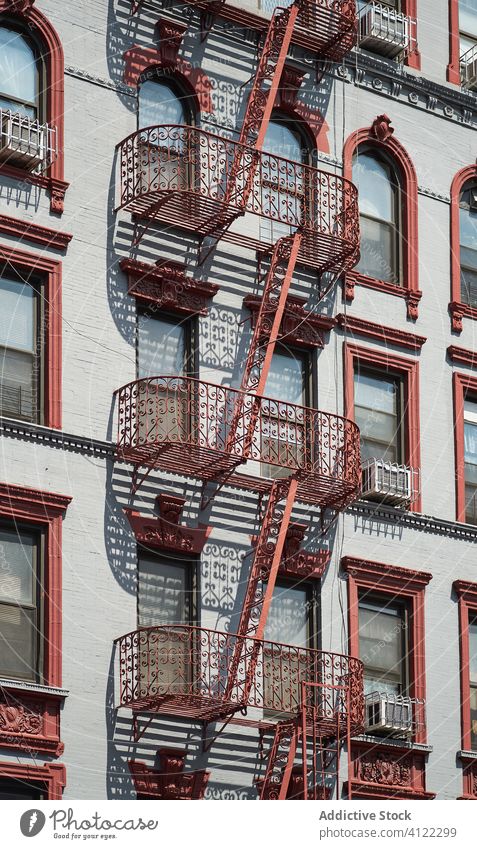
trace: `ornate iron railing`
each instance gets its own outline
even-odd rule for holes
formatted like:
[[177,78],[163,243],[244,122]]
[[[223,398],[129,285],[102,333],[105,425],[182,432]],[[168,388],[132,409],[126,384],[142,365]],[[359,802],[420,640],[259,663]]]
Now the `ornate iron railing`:
[[[243,637],[234,634],[185,625],[162,625],[136,630],[116,640],[119,659],[119,706],[133,709],[206,719],[225,717],[241,710],[260,709],[269,717],[297,716],[301,708],[302,681],[318,685],[314,713],[322,727],[350,724],[351,733],[362,733],[364,720],[363,662],[352,657],[295,646]],[[227,686],[231,662],[236,653],[237,644],[241,645],[240,661],[232,688]],[[257,656],[252,682],[248,681],[251,655]]]
[[[355,45],[357,24],[356,0],[299,0],[300,9],[292,41],[301,46],[319,53],[322,58],[338,61]],[[277,6],[286,7],[291,5],[291,0],[258,0],[258,16],[249,9],[243,9],[237,1],[237,5],[230,4],[224,0],[186,0],[189,4],[212,16],[219,15],[252,28],[263,30],[268,23],[261,15],[270,15]],[[132,15],[136,13],[144,6],[145,0],[131,0]]]
[[[241,228],[236,238],[265,249],[274,244],[279,235],[287,235],[300,227],[305,230],[299,260],[310,263],[320,271],[351,268],[357,260],[359,249],[359,216],[357,190],[352,183],[337,175],[269,153],[261,152],[194,127],[174,125],[146,127],[134,133],[119,144],[120,195],[118,207],[205,235],[219,233],[236,218],[242,217]],[[249,216],[257,216],[269,223],[261,224]]]
[[355,423],[341,416],[263,397],[259,398],[229,387],[212,384],[191,377],[147,377],[130,383],[118,390],[118,456],[122,459],[197,477],[204,480],[211,479],[222,471],[231,470],[245,460],[258,461],[261,465],[258,471],[266,478],[281,477],[300,471],[302,475],[298,493],[301,498],[323,504],[353,500],[360,490],[360,462],[359,429]]

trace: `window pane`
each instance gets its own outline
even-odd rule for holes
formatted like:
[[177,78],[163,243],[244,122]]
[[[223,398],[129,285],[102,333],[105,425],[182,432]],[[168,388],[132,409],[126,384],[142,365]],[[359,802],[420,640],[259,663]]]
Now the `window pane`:
[[[22,35],[17,32],[1,26],[0,31],[0,108],[4,108],[34,117],[36,112],[38,76],[35,58],[32,50]],[[31,108],[24,108],[16,101],[32,104]]]
[[35,578],[36,562],[36,541],[34,536],[25,534],[19,535],[15,533],[1,530],[0,535],[0,601],[7,601],[31,605],[35,603],[36,593],[36,582]]
[[277,584],[274,589],[272,600],[265,630],[265,640],[303,647],[308,647],[308,623],[309,615],[307,589],[281,586]]
[[305,364],[302,357],[296,356],[290,353],[278,352],[274,352],[269,373],[266,384],[264,396],[294,404],[301,405],[305,405],[304,381]]
[[181,99],[174,93],[170,87],[162,83],[154,81],[146,81],[140,86],[139,95],[139,128],[152,126],[173,124],[186,124],[185,111]]
[[264,152],[298,162],[302,161],[302,151],[300,142],[297,136],[291,131],[287,125],[276,121],[271,121],[266,132],[263,148]]
[[357,372],[355,375],[355,404],[374,410],[378,410],[384,413],[395,416],[397,413],[397,381],[391,380],[363,372]]
[[138,586],[138,608],[139,626],[144,627],[162,624],[187,623],[189,619],[189,611],[187,577],[187,567],[182,564],[178,565],[163,560],[141,557],[139,563]]
[[376,457],[395,462],[400,462],[400,439],[398,415],[398,400],[399,386],[398,382],[360,372],[355,374],[355,420],[360,429],[362,453],[364,459]]
[[35,680],[37,671],[37,647],[38,637],[37,633],[36,610],[23,608],[12,605],[0,603],[0,676]]
[[0,280],[0,345],[31,352],[34,347],[34,317],[35,291],[27,284],[3,277]]
[[185,358],[185,329],[182,325],[156,318],[143,314],[138,314],[138,361],[139,377],[177,375],[184,374]]
[[389,688],[393,692],[402,692],[404,688],[403,671],[403,645],[404,619],[400,609],[391,607],[387,608],[365,603],[359,603],[359,634],[360,658],[363,662],[365,667],[365,677],[367,684],[367,692]]
[[23,780],[10,779],[6,779],[0,779],[0,799],[3,800],[41,800],[47,798],[45,789],[39,784],[35,784],[27,779]]
[[477,0],[459,0],[459,26],[460,30],[477,38]]
[[477,621],[469,623],[469,665],[470,681],[477,686]]
[[29,420],[36,420],[38,404],[37,377],[35,372],[33,356],[29,354],[0,348],[0,408],[2,415]]
[[395,238],[391,225],[367,218],[361,214],[360,219],[361,238],[360,249],[361,253],[359,262],[356,268],[361,273],[379,280],[399,284],[399,277],[397,273],[395,258]]
[[394,223],[395,217],[395,194],[396,190],[391,180],[391,168],[371,154],[357,152],[353,165],[353,181],[357,186],[359,194],[359,205],[361,214],[371,216],[385,222]]

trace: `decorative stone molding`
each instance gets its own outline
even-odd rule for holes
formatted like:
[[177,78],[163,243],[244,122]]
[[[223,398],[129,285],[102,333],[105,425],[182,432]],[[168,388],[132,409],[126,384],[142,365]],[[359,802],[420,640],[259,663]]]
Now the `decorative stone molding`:
[[465,759],[465,757],[461,756],[461,760],[463,765],[463,795],[459,798],[466,800],[477,800],[477,765],[475,761]]
[[161,63],[163,68],[176,68],[178,61],[178,53],[181,46],[184,35],[187,30],[187,26],[167,19],[159,19],[156,25],[157,32],[159,37],[159,52],[161,56]]
[[344,275],[344,280],[343,297],[349,303],[353,302],[355,295],[355,286],[358,285],[398,297],[402,298],[406,301],[407,309],[407,318],[414,321],[418,319],[418,309],[422,294],[422,290],[410,290],[401,286],[371,278],[356,271],[352,270]]
[[449,346],[447,349],[447,355],[452,362],[472,368],[477,368],[477,352],[467,349],[460,348],[457,346]]
[[32,761],[25,764],[18,764],[12,761],[0,762],[0,777],[4,779],[10,779],[23,782],[31,786],[34,786],[45,793],[47,800],[61,800],[64,788],[66,784],[66,770],[63,764],[57,763],[46,763],[42,766],[36,764]]
[[137,793],[138,799],[189,800],[201,800],[204,796],[210,774],[206,769],[183,773],[186,753],[180,750],[172,749],[159,749],[157,753],[159,760],[159,769],[153,769],[141,761],[129,760],[129,767]]
[[[280,336],[288,344],[306,348],[324,348],[324,333],[332,329],[336,321],[331,317],[308,312],[305,307],[306,299],[290,295],[287,300],[280,328]],[[251,313],[252,328],[255,327],[261,303],[261,297],[253,295],[247,295],[244,299],[243,304]]]
[[404,348],[418,354],[428,338],[394,328],[378,324],[367,320],[344,314],[340,314],[336,316],[337,324],[345,330],[350,333],[352,337],[359,336],[370,338],[376,341]]
[[60,711],[64,696],[37,692],[30,695],[21,690],[21,683],[18,690],[13,686],[0,689],[0,747],[11,749],[18,749],[30,754],[34,752],[44,752],[57,756],[61,755],[64,750],[64,746],[60,739]]
[[310,133],[317,148],[320,152],[325,154],[330,152],[328,138],[329,126],[320,110],[312,108],[299,99],[299,91],[306,74],[303,70],[289,64],[285,64],[280,81],[275,102],[275,107],[297,121],[302,129]]
[[[302,547],[308,525],[307,523],[291,522],[288,527],[279,570],[279,575],[285,577],[307,579],[321,579],[330,561],[331,552],[325,549],[321,549],[315,552],[308,551]],[[261,570],[262,580],[267,580],[271,568],[274,551],[266,549],[261,556]],[[251,541],[254,548],[257,544],[258,536],[252,536]]]
[[171,74],[171,78],[179,81],[194,100],[197,113],[213,113],[214,109],[211,96],[212,84],[207,74],[201,69],[193,66],[185,59],[176,55],[173,66],[171,62],[171,51],[168,52],[159,48],[147,48],[135,45],[124,53],[124,83],[137,89],[142,75],[148,70],[153,74],[162,72]]
[[128,294],[144,303],[187,315],[199,314],[205,316],[208,312],[208,301],[220,290],[218,285],[198,280],[186,275],[185,266],[180,263],[167,260],[160,260],[154,265],[127,258],[123,258],[120,262],[120,269],[128,275]]
[[69,184],[61,180],[50,178],[49,183],[50,205],[50,212],[61,215],[64,211],[64,203],[66,192],[69,186]]
[[376,117],[372,124],[370,132],[376,139],[382,143],[385,143],[394,133],[394,129],[391,125],[391,120],[385,113]]
[[162,550],[179,552],[183,554],[200,554],[211,531],[211,527],[202,525],[197,528],[190,528],[180,523],[181,514],[185,503],[185,499],[161,493],[156,500],[159,516],[144,516],[129,508],[123,508],[129,521],[137,542],[148,547]]
[[31,221],[27,221],[9,216],[5,214],[0,214],[0,233],[15,237],[19,241],[27,241],[47,247],[52,249],[65,250],[73,237],[72,234],[66,233],[39,225]]
[[34,4],[35,0],[10,0],[9,6],[9,10],[12,14],[16,14],[21,15],[25,17],[29,14]]
[[435,794],[426,791],[425,778],[426,755],[418,750],[397,749],[395,745],[388,747],[385,742],[375,745],[353,741],[351,753],[351,786],[353,798],[362,798],[431,799],[435,798]]

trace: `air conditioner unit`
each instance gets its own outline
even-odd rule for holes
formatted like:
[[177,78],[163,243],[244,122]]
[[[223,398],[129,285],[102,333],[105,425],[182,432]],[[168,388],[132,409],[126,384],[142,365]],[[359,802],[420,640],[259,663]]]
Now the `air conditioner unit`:
[[386,732],[399,735],[407,735],[412,731],[413,707],[411,698],[376,692],[366,696],[365,715],[365,728],[367,732]]
[[46,163],[48,150],[48,126],[40,124],[36,121],[18,113],[6,112],[0,112],[1,120],[0,157],[3,161],[7,160],[10,164],[24,168],[31,171]]
[[361,11],[359,26],[359,40],[360,46],[388,57],[393,58],[409,50],[411,39],[411,22],[408,17],[380,4],[371,3]]
[[467,90],[471,90],[473,91],[477,90],[477,50],[475,46],[462,56],[460,60],[462,86]]
[[375,458],[371,458],[363,467],[362,474],[362,497],[367,498],[380,498],[388,503],[398,505],[408,503],[413,500],[413,471],[405,466]]

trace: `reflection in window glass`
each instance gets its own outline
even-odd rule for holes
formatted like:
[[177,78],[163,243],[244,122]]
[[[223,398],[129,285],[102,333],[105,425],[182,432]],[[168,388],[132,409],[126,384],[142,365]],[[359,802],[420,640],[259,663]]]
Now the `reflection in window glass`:
[[41,625],[38,606],[39,586],[37,547],[37,537],[28,533],[18,533],[0,528],[0,676],[33,681],[37,680],[40,673],[40,629]]
[[138,614],[140,627],[145,627],[163,624],[189,623],[189,590],[187,576],[187,566],[162,559],[150,558],[142,556],[139,561],[138,594]]
[[139,313],[138,318],[138,377],[144,377],[176,375],[180,376],[184,374],[186,352],[185,329],[184,325]]
[[384,692],[400,695],[404,693],[406,688],[405,673],[405,617],[403,609],[399,606],[375,603],[359,600],[359,646],[360,658],[364,664],[365,693]]
[[460,239],[461,301],[477,308],[477,186],[466,186],[461,194],[459,205]]
[[357,185],[359,196],[361,239],[361,257],[357,269],[361,273],[379,280],[400,284],[397,238],[397,188],[389,165],[373,154],[358,151],[353,163],[353,182]]
[[375,458],[401,463],[402,458],[399,409],[400,405],[400,380],[380,376],[365,372],[356,371],[354,381],[355,420],[360,430],[362,459]]
[[38,79],[38,71],[35,57],[32,49],[24,37],[16,31],[0,26],[0,108],[9,110],[33,118],[37,117]]
[[141,84],[139,92],[139,128],[145,128],[150,126],[186,124],[185,110],[181,99],[169,86],[159,82],[150,80]]
[[477,524],[477,403],[466,398],[464,408],[464,464],[465,486],[466,521],[472,524]]
[[39,419],[39,366],[41,358],[36,336],[37,293],[31,286],[18,280],[2,277],[0,281],[0,411],[3,415],[30,421]]

